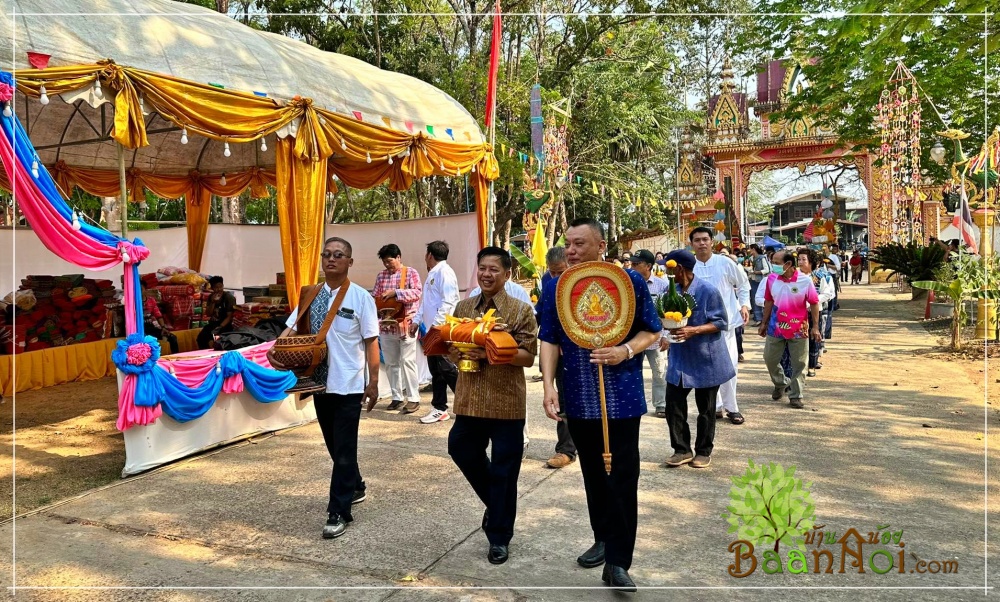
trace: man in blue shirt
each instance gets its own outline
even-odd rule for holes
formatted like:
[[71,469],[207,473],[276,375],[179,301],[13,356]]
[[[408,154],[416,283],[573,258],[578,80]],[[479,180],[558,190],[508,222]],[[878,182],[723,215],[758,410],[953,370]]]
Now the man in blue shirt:
[[[694,298],[696,304],[686,326],[671,331],[672,341],[668,349],[667,388],[666,400],[668,425],[672,447],[675,453],[665,462],[668,467],[675,467],[689,463],[697,469],[710,466],[716,422],[716,402],[720,386],[736,375],[722,334],[727,328],[727,312],[721,294],[713,285],[694,276],[696,257],[686,250],[675,250],[666,257],[675,262],[674,274],[678,292],[686,292]],[[691,453],[690,431],[687,419],[687,397],[692,388],[695,392],[695,399],[699,414],[697,419],[696,456]]]
[[[621,591],[637,591],[629,575],[636,538],[639,464],[638,436],[641,416],[646,413],[642,367],[642,351],[658,341],[662,327],[643,278],[635,271],[627,271],[634,290],[636,314],[624,344],[590,351],[580,348],[568,338],[559,319],[556,302],[557,281],[549,282],[543,291],[539,312],[542,372],[544,379],[544,409],[551,419],[560,421],[560,397],[554,382],[560,352],[566,373],[572,377],[563,380],[563,399],[570,433],[576,445],[586,491],[591,525],[596,543],[576,560],[582,567],[593,568],[606,563],[602,577],[605,583]],[[588,261],[600,261],[606,249],[603,228],[595,219],[576,219],[565,233],[567,262],[571,266]],[[613,458],[612,473],[606,476],[603,461],[603,434],[597,364],[603,364],[610,448]]]

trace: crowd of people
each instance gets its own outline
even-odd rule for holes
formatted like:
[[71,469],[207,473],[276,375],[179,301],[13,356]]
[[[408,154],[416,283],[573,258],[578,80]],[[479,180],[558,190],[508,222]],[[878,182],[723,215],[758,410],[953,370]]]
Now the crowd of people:
[[[489,543],[487,559],[497,565],[507,561],[516,518],[517,482],[526,442],[527,385],[524,368],[540,363],[544,413],[555,422],[557,444],[547,466],[557,470],[580,460],[594,544],[576,559],[581,567],[603,567],[603,583],[622,591],[636,591],[629,573],[637,532],[640,419],[649,412],[665,420],[673,452],[665,466],[707,468],[711,462],[717,420],[725,418],[736,426],[747,422],[738,405],[738,376],[744,328],[755,328],[764,340],[764,362],[774,386],[773,400],[787,396],[791,408],[804,408],[805,377],[814,375],[831,332],[842,261],[835,244],[826,258],[811,249],[762,249],[752,244],[745,253],[715,252],[711,229],[697,227],[689,234],[692,251],[676,250],[666,254],[640,250],[619,257],[634,290],[635,314],[623,343],[592,350],[581,348],[568,336],[556,307],[558,281],[565,270],[580,263],[607,260],[603,225],[592,219],[577,219],[565,232],[565,247],[550,248],[536,305],[513,279],[511,253],[498,247],[486,247],[477,254],[477,287],[462,300],[446,241],[432,241],[425,246],[426,282],[404,262],[398,245],[388,243],[377,252],[384,266],[371,293],[348,278],[353,261],[351,243],[338,237],[327,240],[320,258],[326,282],[304,289],[299,297],[313,301],[291,313],[285,334],[319,332],[333,311],[332,326],[327,330],[328,362],[315,372],[327,391],[314,395],[318,421],[333,464],[323,538],[341,537],[353,520],[352,507],[366,499],[367,489],[358,464],[358,432],[362,407],[370,411],[377,404],[380,362],[387,368],[393,398],[385,409],[411,415],[420,409],[416,354],[428,329],[445,323],[448,316],[473,319],[494,311],[517,344],[517,353],[508,364],[488,364],[484,350],[451,348],[449,354],[427,356],[432,379],[431,410],[418,420],[427,425],[455,419],[446,444],[451,457],[485,507],[481,525]],[[683,326],[665,331],[654,301],[672,287],[695,302]],[[693,447],[687,418],[689,394],[693,390],[698,413]],[[648,409],[643,376],[644,364],[652,374],[652,410]],[[603,451],[606,431],[615,468],[605,475]],[[598,368],[602,371],[608,428],[603,430]],[[478,372],[458,371],[457,363],[479,362]],[[398,311],[399,320],[383,319],[387,312]],[[449,412],[449,389],[455,399]],[[269,355],[275,368],[284,368]]]

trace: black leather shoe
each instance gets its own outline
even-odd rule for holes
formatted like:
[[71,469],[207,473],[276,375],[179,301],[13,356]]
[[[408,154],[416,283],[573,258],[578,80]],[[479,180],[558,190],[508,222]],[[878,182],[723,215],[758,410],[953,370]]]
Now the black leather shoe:
[[491,545],[488,554],[488,559],[491,564],[499,565],[505,563],[509,557],[508,545]]
[[327,539],[332,539],[342,536],[346,531],[348,521],[341,516],[335,514],[330,516],[323,529],[322,534],[322,538]]
[[595,568],[605,563],[605,542],[597,541],[585,552],[577,558],[578,564],[585,568]]
[[404,400],[393,400],[390,404],[386,409],[388,411],[399,410],[404,404]]
[[636,586],[625,569],[621,567],[609,564],[606,564],[603,570],[602,579],[604,583],[618,591],[627,592],[637,592]]

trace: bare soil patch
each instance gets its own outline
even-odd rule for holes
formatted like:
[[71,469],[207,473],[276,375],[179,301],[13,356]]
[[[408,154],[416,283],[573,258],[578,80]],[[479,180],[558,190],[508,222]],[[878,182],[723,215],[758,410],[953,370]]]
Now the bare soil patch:
[[117,416],[117,385],[113,376],[93,381],[73,383],[20,393],[0,404],[0,520],[12,517],[13,478],[16,473],[16,513],[22,513],[109,483],[119,478],[125,459],[123,436],[115,427]]

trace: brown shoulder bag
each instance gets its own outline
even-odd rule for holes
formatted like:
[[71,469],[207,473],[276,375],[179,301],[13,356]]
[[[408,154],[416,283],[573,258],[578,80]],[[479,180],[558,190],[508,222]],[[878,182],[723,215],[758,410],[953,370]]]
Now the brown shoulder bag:
[[293,335],[277,337],[272,348],[274,359],[301,377],[311,376],[318,365],[327,360],[328,350],[325,338],[333,320],[340,308],[350,285],[349,279],[345,279],[336,296],[319,331],[315,334],[299,334],[303,329],[308,331],[310,306],[324,285],[320,284],[310,287],[303,287],[300,297],[299,314],[296,326],[297,334]]

